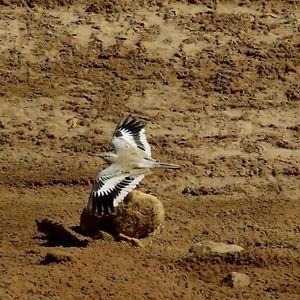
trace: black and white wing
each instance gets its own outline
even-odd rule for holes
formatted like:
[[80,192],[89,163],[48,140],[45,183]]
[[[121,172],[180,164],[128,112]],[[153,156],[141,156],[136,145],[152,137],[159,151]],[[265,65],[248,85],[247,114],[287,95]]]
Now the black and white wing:
[[144,175],[137,175],[121,174],[119,170],[117,170],[115,166],[111,165],[111,166],[99,173],[94,184],[88,203],[87,210],[93,213],[97,211],[98,215],[105,214],[113,213],[115,208],[140,182],[144,177]]
[[129,144],[142,150],[149,156],[151,156],[151,149],[149,144],[147,141],[144,128],[145,126],[142,121],[133,117],[129,115],[129,116],[122,118],[119,122],[114,132],[112,142],[116,153],[117,153],[125,149],[127,144]]

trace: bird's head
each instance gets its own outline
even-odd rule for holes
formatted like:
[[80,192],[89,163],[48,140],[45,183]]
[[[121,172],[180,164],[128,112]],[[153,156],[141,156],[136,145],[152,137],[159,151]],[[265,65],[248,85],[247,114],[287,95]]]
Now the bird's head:
[[107,162],[110,164],[113,163],[114,159],[116,156],[116,154],[107,152],[103,152],[96,155],[97,156],[98,156],[102,158]]

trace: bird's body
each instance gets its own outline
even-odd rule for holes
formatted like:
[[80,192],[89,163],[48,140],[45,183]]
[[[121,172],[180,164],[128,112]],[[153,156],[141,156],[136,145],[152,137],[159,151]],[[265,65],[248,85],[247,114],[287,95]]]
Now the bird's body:
[[93,213],[97,211],[99,214],[113,212],[115,207],[136,187],[145,176],[150,173],[150,169],[155,168],[164,168],[177,169],[181,167],[175,164],[161,163],[155,160],[151,156],[151,149],[146,139],[144,125],[141,121],[135,118],[129,116],[120,120],[113,134],[113,145],[116,153],[105,152],[99,155],[108,162],[109,166],[97,175],[89,200],[87,210]]

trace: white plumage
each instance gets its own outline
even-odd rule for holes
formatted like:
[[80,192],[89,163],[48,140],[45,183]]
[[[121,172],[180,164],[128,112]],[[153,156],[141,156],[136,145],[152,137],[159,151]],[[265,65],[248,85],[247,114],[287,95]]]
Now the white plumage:
[[92,191],[90,195],[87,207],[89,212],[101,214],[107,214],[110,212],[114,212],[114,208],[139,184],[146,174],[150,173],[149,168],[166,168],[177,169],[181,167],[175,164],[161,163],[151,158],[151,149],[145,134],[144,124],[139,119],[129,116],[120,120],[113,134],[112,142],[114,147],[115,153],[104,153],[98,154],[109,163],[109,166],[97,175]]

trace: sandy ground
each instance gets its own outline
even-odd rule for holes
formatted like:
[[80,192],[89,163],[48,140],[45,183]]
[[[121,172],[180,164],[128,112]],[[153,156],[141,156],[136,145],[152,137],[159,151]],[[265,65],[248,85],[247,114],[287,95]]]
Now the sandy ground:
[[[300,205],[300,6],[298,1],[71,1],[38,0],[25,1],[3,0],[0,6],[0,220],[0,299],[300,299],[299,225]],[[88,154],[93,151],[109,150],[112,131],[119,117],[130,112],[147,120],[147,131],[155,159],[181,164],[182,171],[158,171],[144,180],[138,189],[156,196],[163,202],[166,212],[166,221],[162,232],[149,247],[135,248],[128,244],[96,240],[85,248],[64,248],[73,258],[69,261],[44,265],[42,261],[51,248],[36,230],[35,219],[47,217],[71,226],[78,225],[81,211],[86,204],[94,176],[104,166],[102,161]],[[192,244],[207,239],[237,244],[245,248],[244,255],[236,261],[212,260],[195,261],[188,250]],[[221,284],[221,280],[231,271],[243,272],[251,277],[251,285],[244,289],[232,289]]]

